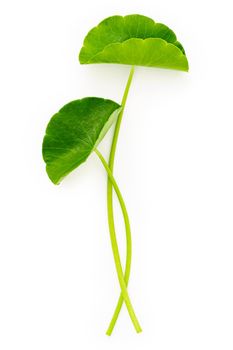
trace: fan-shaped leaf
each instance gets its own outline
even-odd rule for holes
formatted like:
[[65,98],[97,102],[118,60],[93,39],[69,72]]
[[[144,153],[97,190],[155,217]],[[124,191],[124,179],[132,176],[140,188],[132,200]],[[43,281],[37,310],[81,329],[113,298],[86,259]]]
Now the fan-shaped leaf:
[[66,105],[56,114],[52,117],[47,127],[42,149],[44,161],[46,162],[46,169],[49,177],[53,183],[58,184],[63,178],[87,159],[91,152],[95,149],[119,114],[122,108],[114,101],[94,97],[90,97],[71,102]]
[[167,68],[188,71],[188,62],[182,45],[177,41],[175,33],[169,28],[163,24],[159,23],[155,23],[152,19],[141,15],[129,15],[124,17],[120,16],[115,16],[107,18],[89,32],[86,37],[82,48],[79,55],[80,64],[103,63],[112,63]]

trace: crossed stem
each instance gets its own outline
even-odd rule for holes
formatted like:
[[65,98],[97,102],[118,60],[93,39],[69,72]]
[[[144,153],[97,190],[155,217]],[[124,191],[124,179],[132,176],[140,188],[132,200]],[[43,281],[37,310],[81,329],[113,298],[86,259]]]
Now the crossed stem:
[[[141,332],[141,328],[134,311],[127,289],[127,284],[125,280],[125,276],[122,269],[120,258],[116,236],[115,232],[114,223],[109,216],[109,227],[111,238],[112,247],[116,268],[122,296],[119,298],[123,300],[121,301],[120,309],[124,300],[129,313],[131,319],[134,325],[137,332]],[[126,231],[127,233],[129,246],[131,251],[131,234],[130,227],[129,218],[125,204],[122,196],[118,186],[108,165],[101,153],[96,149],[95,152],[101,161],[108,175],[108,179],[110,180],[119,201],[122,212],[124,219]],[[128,257],[129,268],[130,268],[131,254]],[[117,313],[116,316],[118,316],[120,310],[118,305]],[[116,318],[113,319],[116,321]],[[129,272],[128,275],[129,277]]]
[[[129,279],[130,274],[131,260],[132,251],[131,238],[131,234],[127,211],[122,210],[124,216],[126,233],[126,261],[125,272],[123,273],[119,252],[116,236],[114,221],[113,206],[113,186],[116,191],[114,184],[113,172],[116,149],[118,138],[124,110],[133,76],[134,72],[134,67],[131,67],[130,73],[128,79],[123,96],[121,106],[122,104],[122,110],[118,117],[116,124],[114,133],[112,143],[109,160],[108,171],[102,159],[101,160],[106,169],[108,173],[107,194],[108,217],[110,236],[113,254],[117,273],[119,282],[121,289],[121,294],[120,296],[112,318],[108,328],[106,332],[107,335],[111,335],[124,301],[125,302],[129,315],[135,328],[136,332],[141,332],[141,329],[128,294],[127,287]],[[127,214],[125,217],[125,213]]]

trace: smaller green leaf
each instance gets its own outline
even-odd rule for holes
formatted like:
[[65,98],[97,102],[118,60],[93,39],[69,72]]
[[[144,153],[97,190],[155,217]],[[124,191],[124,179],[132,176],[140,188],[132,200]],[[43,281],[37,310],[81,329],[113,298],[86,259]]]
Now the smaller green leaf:
[[122,109],[120,105],[113,101],[101,98],[93,97],[88,97],[83,99],[74,101],[67,104],[57,113],[52,117],[46,129],[46,133],[44,137],[42,149],[43,158],[46,164],[46,170],[49,177],[54,184],[58,184],[64,177],[86,160],[91,153],[98,145],[119,114]]

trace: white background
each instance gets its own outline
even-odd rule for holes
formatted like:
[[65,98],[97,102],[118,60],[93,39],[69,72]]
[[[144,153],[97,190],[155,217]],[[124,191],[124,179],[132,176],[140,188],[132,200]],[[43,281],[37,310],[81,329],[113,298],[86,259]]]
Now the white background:
[[[0,284],[0,350],[118,349],[197,350],[233,350],[233,218],[233,125],[232,90],[233,68],[231,1],[197,0],[90,1],[66,0],[16,1],[4,0],[0,7],[0,44],[1,124],[0,134],[1,157]],[[59,186],[54,186],[47,177],[41,155],[41,144],[47,122],[58,109],[69,101],[86,96],[102,96],[120,102],[130,67],[113,65],[80,66],[77,57],[84,37],[91,28],[110,15],[140,13],[171,26],[184,46],[190,63],[190,73],[186,73],[137,67],[131,89],[120,135],[115,174],[124,195],[130,215],[133,234],[133,261],[129,291],[144,332],[139,335],[135,333],[124,306],[112,337],[106,337],[105,331],[115,306],[119,291],[109,240],[106,210],[106,175],[96,156],[92,155],[84,165],[74,172]],[[124,257],[124,228],[117,204],[116,206],[120,246]],[[100,147],[107,158],[111,132]]]

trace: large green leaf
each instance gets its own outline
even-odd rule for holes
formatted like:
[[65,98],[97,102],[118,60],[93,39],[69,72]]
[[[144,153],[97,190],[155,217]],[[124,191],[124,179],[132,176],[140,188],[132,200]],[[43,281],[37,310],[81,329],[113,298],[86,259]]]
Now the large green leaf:
[[184,71],[188,71],[188,62],[182,45],[177,41],[175,33],[169,28],[163,24],[159,23],[155,23],[152,19],[141,15],[129,15],[124,17],[120,16],[113,16],[106,19],[88,33],[84,41],[84,43],[79,55],[80,64],[103,63],[113,63],[144,66],[176,69]]
[[89,97],[83,99],[74,101],[67,104],[57,113],[52,117],[47,127],[42,149],[44,161],[46,162],[46,170],[50,179],[53,183],[58,184],[63,178],[87,159],[91,152],[95,149],[119,114],[122,108],[114,101],[93,97]]

